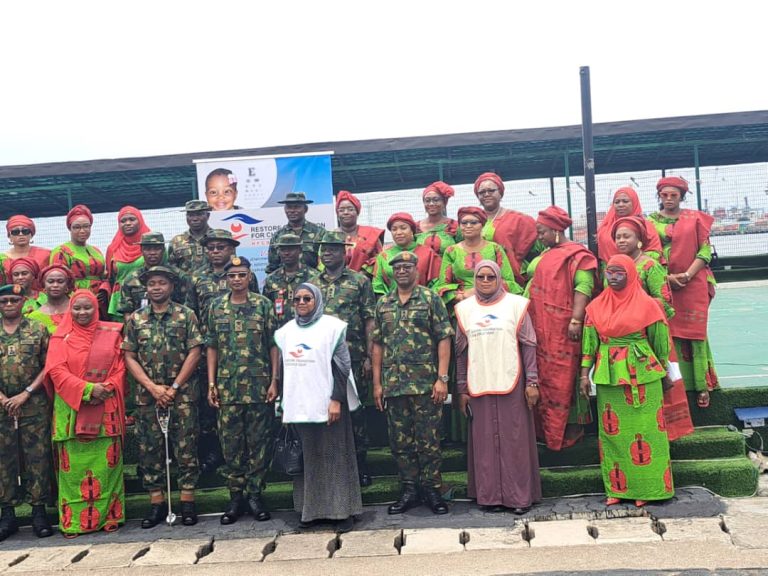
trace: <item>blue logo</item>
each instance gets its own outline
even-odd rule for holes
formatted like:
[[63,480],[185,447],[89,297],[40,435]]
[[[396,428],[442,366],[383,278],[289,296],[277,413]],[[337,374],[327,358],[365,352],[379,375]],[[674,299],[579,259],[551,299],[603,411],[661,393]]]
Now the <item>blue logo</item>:
[[255,225],[260,223],[263,221],[254,218],[246,214],[241,213],[237,213],[227,217],[223,219],[225,221],[236,220],[245,224],[251,225]]

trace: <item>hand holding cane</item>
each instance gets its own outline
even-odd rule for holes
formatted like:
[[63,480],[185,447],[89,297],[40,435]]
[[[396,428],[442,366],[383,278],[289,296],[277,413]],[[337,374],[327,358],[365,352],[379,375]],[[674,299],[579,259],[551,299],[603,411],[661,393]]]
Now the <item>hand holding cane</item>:
[[172,526],[176,519],[176,515],[172,512],[171,495],[170,462],[169,437],[170,409],[167,407],[162,407],[156,404],[156,417],[164,437],[165,446],[166,466],[167,492],[168,515],[166,521],[169,526]]

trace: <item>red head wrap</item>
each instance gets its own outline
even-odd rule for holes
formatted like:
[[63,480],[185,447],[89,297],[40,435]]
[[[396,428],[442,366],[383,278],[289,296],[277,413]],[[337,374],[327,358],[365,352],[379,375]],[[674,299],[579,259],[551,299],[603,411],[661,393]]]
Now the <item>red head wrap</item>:
[[336,199],[336,208],[338,209],[339,204],[343,201],[347,201],[353,204],[357,213],[360,214],[361,210],[361,203],[358,198],[354,196],[350,191],[342,190],[337,193]]
[[495,183],[499,189],[500,195],[503,196],[505,188],[502,179],[496,174],[491,172],[487,172],[480,175],[476,180],[474,184],[474,192],[476,196],[480,186],[484,181],[489,180]]
[[49,272],[54,271],[60,271],[64,273],[68,281],[70,288],[74,286],[74,277],[70,269],[62,264],[51,264],[41,270],[38,276],[40,286],[44,286],[45,277]]
[[443,199],[446,204],[448,199],[454,196],[455,192],[453,187],[442,181],[436,181],[431,184],[424,189],[422,196],[423,199],[429,192],[434,192],[440,195]]
[[627,275],[626,285],[621,291],[610,288],[605,290],[586,307],[588,322],[595,326],[600,336],[611,338],[623,337],[641,330],[647,326],[658,321],[666,322],[665,315],[658,303],[643,290],[634,262],[629,256],[618,254],[613,256],[608,260],[607,267],[617,266],[623,269]]
[[[140,244],[141,236],[150,231],[149,227],[145,224],[142,213],[136,208],[132,206],[125,206],[118,212],[118,228],[114,237],[107,250],[106,261],[108,266],[113,259],[120,262],[132,262],[138,259],[141,255],[141,248]],[[123,233],[120,227],[120,219],[127,214],[132,214],[138,219],[139,223],[138,229],[134,234],[127,236]]]
[[569,216],[567,212],[558,206],[553,205],[538,213],[537,223],[538,223],[551,229],[558,232],[562,232],[572,224],[572,220]]
[[614,223],[611,229],[611,236],[615,241],[616,231],[621,227],[625,227],[633,229],[644,246],[647,244],[648,240],[646,221],[642,218],[638,216],[628,216],[626,217],[618,218]]
[[674,187],[679,189],[682,196],[689,191],[688,182],[682,178],[675,176],[671,176],[662,178],[658,181],[656,186],[657,192],[660,192],[663,187],[669,186]]
[[68,229],[71,229],[71,225],[74,219],[79,217],[84,216],[88,219],[91,224],[93,223],[93,216],[90,210],[87,206],[81,204],[73,207],[68,213],[66,219],[66,224]]
[[9,275],[12,275],[14,270],[19,267],[25,267],[30,271],[33,277],[31,288],[34,291],[39,291],[38,280],[40,269],[38,262],[29,257],[20,257],[12,260],[9,265]]
[[391,215],[387,222],[387,229],[391,231],[392,226],[394,222],[399,221],[406,223],[410,226],[415,235],[417,231],[417,225],[413,218],[410,214],[403,212],[399,212]]
[[481,226],[485,224],[487,220],[487,215],[483,209],[479,207],[463,207],[458,210],[457,217],[459,222],[461,222],[462,218],[467,215],[471,215],[477,218],[481,222]]
[[36,230],[35,225],[32,219],[24,215],[14,215],[9,218],[6,224],[6,229],[9,234],[11,230],[20,227],[24,227],[28,228],[32,230],[32,234],[34,237]]

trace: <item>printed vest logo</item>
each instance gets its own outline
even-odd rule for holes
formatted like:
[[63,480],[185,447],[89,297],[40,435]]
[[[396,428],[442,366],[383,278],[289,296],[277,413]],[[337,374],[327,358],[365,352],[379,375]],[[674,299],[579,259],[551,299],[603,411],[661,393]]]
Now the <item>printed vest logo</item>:
[[300,359],[304,357],[304,352],[312,349],[305,344],[301,343],[296,346],[295,350],[289,352],[289,355],[296,359]]
[[490,326],[494,321],[499,318],[492,314],[488,314],[484,316],[474,324],[481,328],[486,328]]

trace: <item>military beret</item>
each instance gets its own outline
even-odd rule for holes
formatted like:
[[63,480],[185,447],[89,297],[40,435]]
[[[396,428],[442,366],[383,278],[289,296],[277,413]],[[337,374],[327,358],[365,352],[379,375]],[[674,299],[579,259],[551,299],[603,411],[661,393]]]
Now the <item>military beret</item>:
[[225,264],[224,269],[226,271],[233,267],[247,267],[249,270],[251,267],[251,263],[247,258],[238,256],[233,256],[227,264]]
[[288,233],[281,236],[277,241],[275,245],[277,247],[299,247],[302,245],[302,241],[300,237],[294,234]]
[[230,231],[219,229],[212,229],[209,234],[201,239],[201,244],[205,246],[209,242],[213,240],[221,240],[226,241],[230,243],[235,246],[239,246],[240,242],[234,239]]
[[314,202],[313,200],[307,200],[304,192],[289,192],[283,200],[276,202],[279,204],[286,204],[290,203],[297,204],[310,204]]
[[391,266],[393,266],[399,263],[413,264],[414,265],[418,264],[418,257],[413,252],[407,251],[402,251],[393,257],[389,262]]
[[163,234],[159,232],[149,232],[141,235],[140,245],[165,245],[165,242]]
[[204,200],[190,200],[185,203],[185,208],[181,211],[187,212],[208,211],[212,210],[211,206]]
[[342,245],[351,246],[354,244],[347,241],[347,238],[346,234],[340,231],[326,231],[322,237],[317,243],[319,244],[334,245]]
[[178,274],[172,269],[166,266],[154,266],[142,272],[142,273],[139,277],[141,283],[145,285],[150,277],[157,275],[161,275],[165,276],[175,283],[178,279]]
[[24,290],[22,286],[17,284],[8,284],[0,287],[0,296],[4,296],[9,295],[18,296],[20,297],[24,295]]

